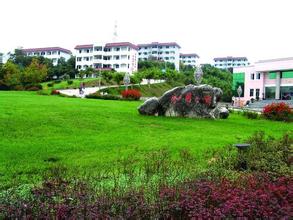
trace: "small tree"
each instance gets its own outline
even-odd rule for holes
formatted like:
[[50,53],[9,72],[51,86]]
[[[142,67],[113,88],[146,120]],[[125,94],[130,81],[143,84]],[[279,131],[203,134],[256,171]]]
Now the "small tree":
[[23,84],[26,85],[30,85],[37,84],[41,82],[45,79],[46,79],[48,72],[46,65],[40,64],[38,60],[34,58],[29,66],[24,69],[21,79]]
[[1,84],[2,84],[6,87],[12,89],[16,88],[17,86],[21,86],[21,71],[17,65],[10,61],[7,62],[7,63],[3,65],[1,72],[2,77],[1,75],[2,80]]
[[113,78],[114,80],[117,84],[118,86],[121,82],[122,80],[123,82],[124,74],[125,73],[123,73],[115,72],[117,73],[113,73]]

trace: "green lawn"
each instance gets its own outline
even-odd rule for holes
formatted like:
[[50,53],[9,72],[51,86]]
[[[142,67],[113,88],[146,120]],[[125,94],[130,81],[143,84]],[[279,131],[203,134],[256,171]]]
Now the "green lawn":
[[[177,86],[182,86],[182,84],[173,82],[174,83],[162,83],[147,85],[138,85],[130,86],[130,88],[139,90],[141,93],[143,97],[151,97],[155,96],[158,97],[163,95],[163,93]],[[109,94],[116,95],[120,95],[123,90],[125,90],[125,86],[121,86],[119,87],[102,89],[101,91],[103,92],[107,92]]]
[[[68,84],[67,80],[63,80],[60,82],[59,80],[59,83],[56,83],[56,81],[51,81],[42,83],[43,89],[63,89],[78,88],[82,82],[85,83],[93,82],[97,82],[99,81],[95,78],[88,78],[86,79],[71,79],[69,80],[73,82],[72,84]],[[53,85],[52,87],[48,87],[49,82],[50,83],[53,83]]]
[[285,132],[293,129],[292,124],[262,120],[250,120],[234,113],[226,120],[200,120],[181,118],[150,117],[138,115],[137,108],[142,102],[113,101],[69,98],[54,96],[41,96],[31,92],[0,92],[0,180],[1,188],[14,184],[30,182],[36,180],[51,164],[47,159],[54,158],[69,168],[93,172],[101,166],[105,167],[112,166],[114,161],[124,156],[142,154],[153,149],[168,148],[175,156],[179,149],[188,148],[199,158],[206,149],[216,148],[243,140],[257,131],[263,130],[269,135],[280,136]]

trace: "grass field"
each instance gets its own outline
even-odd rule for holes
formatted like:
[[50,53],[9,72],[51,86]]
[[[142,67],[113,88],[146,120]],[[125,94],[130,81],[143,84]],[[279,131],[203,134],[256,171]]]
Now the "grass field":
[[249,120],[240,115],[234,113],[226,120],[200,120],[181,118],[148,117],[138,115],[137,108],[142,102],[113,101],[69,98],[54,96],[41,96],[31,92],[0,92],[0,183],[2,188],[16,184],[27,183],[38,181],[43,172],[54,162],[62,164],[72,170],[82,170],[93,172],[101,167],[106,168],[115,166],[115,159],[127,156],[142,155],[146,152],[156,149],[165,148],[170,150],[175,158],[179,149],[188,148],[199,159],[207,149],[218,148],[228,144],[236,143],[250,136],[257,131],[265,131],[267,135],[279,136],[293,128],[292,124],[262,120]]
[[[163,95],[163,93],[177,86],[181,86],[183,84],[177,83],[157,83],[159,84],[143,85],[138,85],[130,86],[130,88],[139,90],[141,93],[143,97],[151,97],[155,96],[158,97]],[[108,88],[100,90],[103,92],[107,92],[109,94],[116,95],[120,95],[123,90],[125,90],[125,86],[119,86],[121,87]]]

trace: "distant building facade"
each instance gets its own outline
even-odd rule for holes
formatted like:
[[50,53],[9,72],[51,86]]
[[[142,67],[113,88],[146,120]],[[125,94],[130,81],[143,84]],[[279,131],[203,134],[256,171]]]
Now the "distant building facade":
[[139,60],[150,60],[154,59],[155,60],[159,60],[172,63],[174,64],[176,70],[179,70],[180,58],[180,49],[181,47],[175,42],[166,43],[152,42],[153,43],[145,44],[138,44],[138,56]]
[[197,63],[197,60],[199,57],[197,54],[193,53],[186,54],[180,53],[180,61],[183,65],[188,66],[196,67]]
[[227,57],[220,57],[214,58],[214,61],[213,66],[222,69],[227,69],[242,66],[248,66],[249,64],[248,59],[245,57],[235,57],[229,56]]
[[234,67],[233,72],[233,91],[235,92],[240,85],[243,91],[242,95],[241,100],[246,101],[253,99],[293,99],[293,58],[281,58],[279,59],[263,60],[256,62],[252,65],[244,67]]
[[131,74],[137,70],[138,66],[138,47],[132,43],[126,42],[118,42],[116,43],[96,44],[78,45],[75,47],[76,63],[76,69],[80,70],[84,70],[89,67],[96,69],[113,69],[118,72],[127,72]]
[[43,48],[35,48],[21,49],[24,54],[28,56],[42,56],[51,60],[52,60],[53,64],[53,65],[57,65],[60,58],[64,58],[66,61],[70,58],[72,54],[71,51],[60,47],[47,47]]

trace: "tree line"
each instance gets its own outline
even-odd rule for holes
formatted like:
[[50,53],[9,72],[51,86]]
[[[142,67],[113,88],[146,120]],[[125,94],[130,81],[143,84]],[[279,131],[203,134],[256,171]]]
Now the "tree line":
[[[0,89],[10,90],[36,90],[41,89],[40,83],[46,81],[75,78],[76,76],[80,78],[90,77],[100,77],[109,82],[114,82],[117,84],[122,84],[125,73],[117,72],[114,70],[101,71],[90,67],[84,70],[76,71],[75,64],[75,58],[73,55],[67,62],[64,58],[58,59],[58,64],[54,67],[52,60],[40,56],[32,57],[24,55],[21,50],[15,50],[15,52],[5,64],[0,67]],[[135,83],[139,84],[143,79],[162,79],[168,82],[176,81],[186,85],[195,83],[194,80],[194,76],[195,68],[191,66],[186,66],[180,63],[180,71],[177,71],[173,63],[154,60],[138,61],[138,71],[131,75],[131,83]],[[232,75],[229,71],[216,68],[210,65],[203,65],[202,69],[204,73],[202,83],[207,84],[221,88],[224,91],[223,100],[230,101],[232,96]]]

